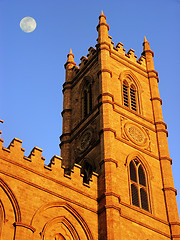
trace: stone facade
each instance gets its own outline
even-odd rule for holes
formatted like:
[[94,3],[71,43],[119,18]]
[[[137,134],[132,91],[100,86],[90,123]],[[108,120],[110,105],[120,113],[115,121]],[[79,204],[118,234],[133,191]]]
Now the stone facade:
[[101,13],[97,29],[98,33],[97,46],[89,48],[89,54],[81,59],[81,63],[78,67],[74,61],[74,56],[71,50],[65,66],[66,72],[66,78],[63,87],[64,98],[63,103],[63,128],[60,145],[62,158],[54,155],[48,166],[44,165],[44,159],[42,155],[42,150],[37,147],[33,149],[28,157],[24,156],[24,150],[21,146],[22,141],[16,138],[11,142],[8,148],[3,147],[3,140],[0,138],[0,239],[5,240],[13,239],[18,240],[35,239],[56,240],[61,239],[72,240],[76,239],[87,240],[119,240],[130,239],[149,240],[154,239],[159,240],[180,239],[180,225],[176,200],[176,191],[174,187],[171,167],[172,161],[169,156],[166,125],[163,121],[161,106],[162,102],[159,96],[158,81],[158,73],[154,70],[153,57],[148,41],[144,39],[142,56],[138,59],[131,48],[126,54],[121,42],[115,47],[108,33],[109,28],[105,15]]

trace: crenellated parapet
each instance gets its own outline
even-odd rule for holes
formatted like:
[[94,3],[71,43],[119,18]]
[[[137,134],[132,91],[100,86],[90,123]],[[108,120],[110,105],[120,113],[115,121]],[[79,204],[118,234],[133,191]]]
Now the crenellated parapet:
[[[97,187],[97,181],[98,175],[95,173],[93,173],[91,178],[89,184],[83,182],[83,176],[81,166],[75,164],[68,175],[66,174],[65,167],[62,163],[62,158],[56,155],[52,157],[48,165],[44,164],[45,159],[42,155],[43,150],[37,147],[33,148],[28,156],[24,155],[25,150],[22,146],[22,140],[15,138],[13,139],[7,148],[2,145],[4,140],[0,138],[0,161],[4,162],[7,167],[7,169],[11,169],[10,165],[12,164],[17,166],[17,168],[23,169],[27,172],[35,173],[35,175],[39,175],[45,179],[54,180],[61,182],[64,184],[68,184],[78,189],[81,189],[83,185],[92,191],[96,191]],[[16,175],[18,175],[18,172],[23,172],[17,170]],[[4,169],[6,168],[1,168]]]
[[[111,41],[110,48],[110,54],[123,59],[129,62],[129,63],[136,64],[138,66],[143,67],[141,68],[146,69],[146,66],[145,57],[142,53],[141,55],[137,60],[137,55],[135,55],[135,50],[131,49],[128,50],[126,54],[126,50],[123,47],[123,43],[119,42],[116,46],[114,46],[114,42]],[[108,37],[111,39],[113,39],[110,36]]]

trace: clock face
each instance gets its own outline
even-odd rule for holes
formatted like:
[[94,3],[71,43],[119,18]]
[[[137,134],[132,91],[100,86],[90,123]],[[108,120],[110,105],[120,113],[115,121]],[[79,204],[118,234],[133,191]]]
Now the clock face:
[[80,151],[84,151],[89,147],[92,137],[92,132],[89,130],[87,130],[81,137],[80,141],[80,145],[79,149]]

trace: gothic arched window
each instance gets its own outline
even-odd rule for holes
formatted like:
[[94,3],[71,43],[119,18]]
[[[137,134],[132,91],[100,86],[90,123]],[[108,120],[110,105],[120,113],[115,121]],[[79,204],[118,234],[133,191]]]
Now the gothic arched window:
[[134,84],[128,84],[128,82],[124,80],[123,83],[123,105],[131,109],[132,110],[137,112],[138,111],[137,104],[137,90]]
[[87,82],[83,90],[82,97],[82,115],[84,119],[92,110],[92,84],[88,82]]
[[143,209],[147,211],[150,211],[149,204],[148,190],[147,183],[146,175],[144,167],[142,165],[138,159],[135,159],[131,161],[129,167],[130,180],[131,192],[131,200],[132,204]]

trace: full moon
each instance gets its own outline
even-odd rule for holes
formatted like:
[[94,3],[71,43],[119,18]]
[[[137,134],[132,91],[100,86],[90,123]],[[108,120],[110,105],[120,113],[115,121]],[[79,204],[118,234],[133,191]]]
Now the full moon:
[[21,20],[20,24],[20,28],[23,29],[21,30],[27,33],[33,32],[35,30],[36,26],[36,21],[31,17],[25,17]]

